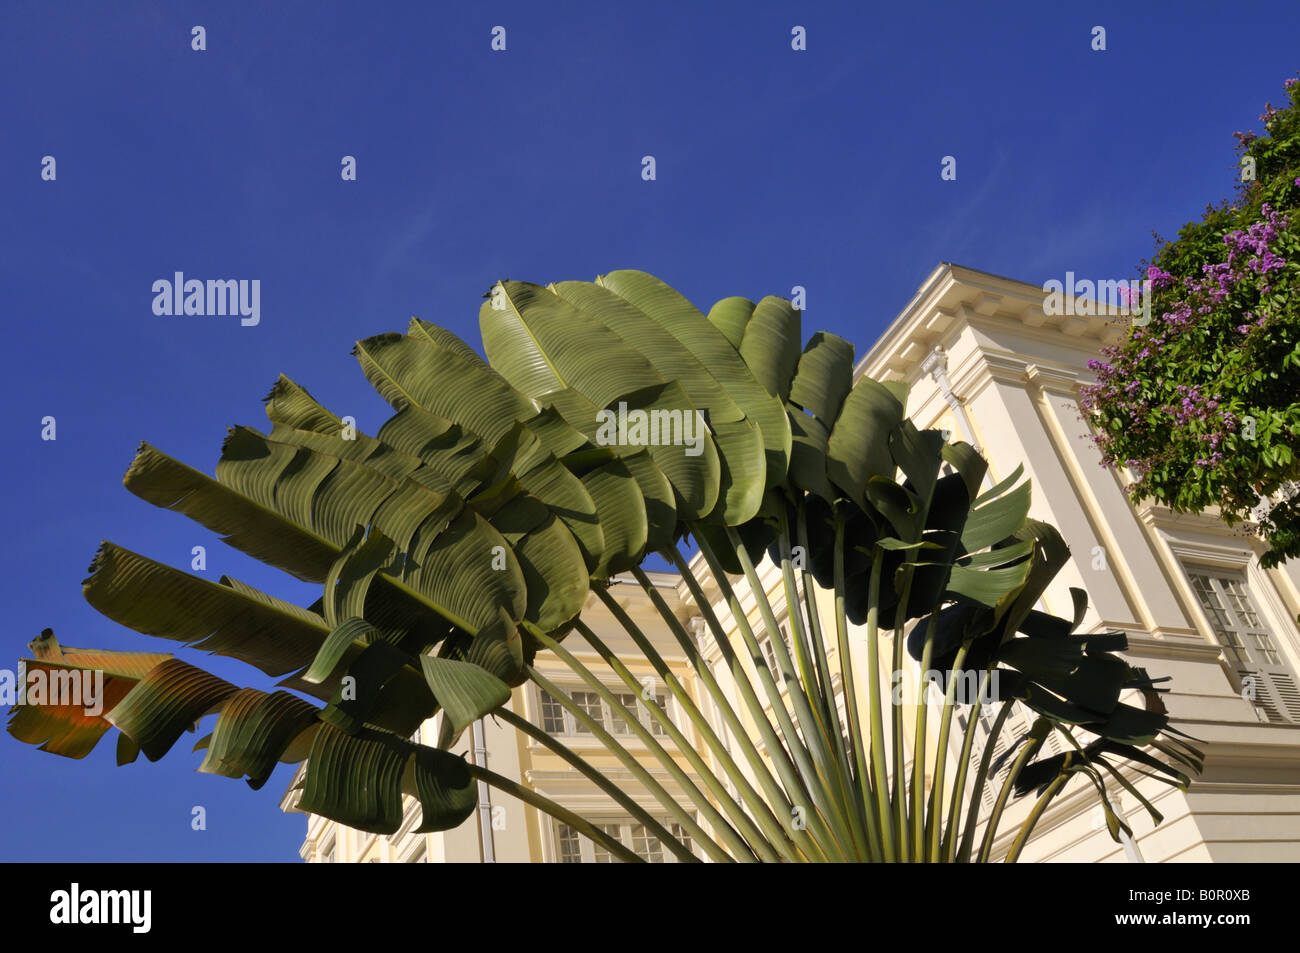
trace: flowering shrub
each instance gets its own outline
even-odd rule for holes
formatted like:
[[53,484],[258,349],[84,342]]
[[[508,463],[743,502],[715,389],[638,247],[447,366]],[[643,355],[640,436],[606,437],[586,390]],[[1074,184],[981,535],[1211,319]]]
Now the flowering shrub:
[[1093,423],[1095,441],[1107,466],[1128,468],[1136,480],[1129,491],[1134,501],[1153,498],[1177,511],[1199,511],[1216,504],[1230,525],[1246,520],[1270,545],[1261,562],[1268,567],[1300,553],[1300,494],[1291,494],[1300,478],[1300,81],[1287,79],[1288,106],[1277,110],[1269,103],[1261,117],[1267,134],[1236,133],[1243,177],[1235,201],[1208,207],[1201,221],[1185,224],[1175,241],[1161,243],[1144,276],[1151,280],[1151,322],[1134,328],[1122,344],[1104,349],[1102,359],[1089,362],[1097,382],[1085,387],[1081,404]]

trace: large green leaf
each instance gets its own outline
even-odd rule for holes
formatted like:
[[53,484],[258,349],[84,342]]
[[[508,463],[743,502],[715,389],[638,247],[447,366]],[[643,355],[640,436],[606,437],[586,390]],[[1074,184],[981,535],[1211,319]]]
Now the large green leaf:
[[782,401],[766,391],[754,377],[727,337],[704,317],[697,308],[678,292],[654,276],[639,271],[623,270],[600,276],[596,282],[626,300],[668,331],[706,366],[744,412],[762,431],[767,460],[765,486],[774,486],[784,479],[789,459],[791,435]]
[[[595,578],[606,577],[625,570],[639,562],[645,550],[649,531],[647,498],[632,471],[630,458],[606,462],[578,474],[597,509],[604,537],[605,548],[591,574]],[[660,493],[670,492],[666,479],[645,457],[641,457],[649,465],[643,468],[642,482],[657,474]],[[659,496],[661,506],[670,506],[672,501]]]
[[273,424],[280,423],[295,429],[333,435],[341,434],[345,426],[342,420],[319,404],[306,389],[282,374],[265,399],[267,417]]
[[186,642],[199,649],[240,659],[273,676],[280,676],[310,663],[330,628],[320,616],[224,578],[221,584],[193,576],[105,541],[96,555],[82,588],[90,605],[113,620],[148,635]]
[[364,647],[381,638],[379,631],[363,618],[351,617],[344,620],[330,631],[307,670],[301,676],[304,681],[318,684],[326,682],[335,676],[341,664],[347,656],[359,654]]
[[437,702],[424,680],[416,659],[385,641],[379,640],[367,645],[350,662],[339,687],[320,715],[321,719],[351,734],[357,734],[366,726],[385,729],[403,737],[410,735],[437,710]]
[[284,691],[268,693],[246,687],[231,695],[223,704],[204,759],[197,770],[234,778],[248,776],[249,786],[256,790],[265,784],[285,750],[293,739],[316,723],[317,709]]
[[791,383],[800,359],[802,338],[800,312],[787,300],[769,295],[759,302],[746,325],[739,351],[754,376],[769,393],[784,400],[790,396]]
[[367,378],[385,399],[398,411],[411,403],[433,414],[451,419],[491,442],[501,439],[515,422],[533,417],[540,408],[536,403],[515,389],[493,370],[424,338],[395,334],[383,334],[358,342],[353,350]]
[[468,497],[482,482],[478,475],[487,451],[481,438],[461,425],[409,403],[386,422],[379,430],[378,437],[384,444],[417,457],[432,471],[439,474],[463,497]]
[[720,490],[721,469],[716,444],[706,428],[701,431],[693,421],[692,426],[699,441],[698,449],[684,444],[650,443],[662,435],[665,426],[672,437],[674,425],[684,429],[687,417],[696,411],[679,383],[673,382],[625,395],[624,406],[601,408],[573,388],[562,388],[544,395],[540,399],[560,413],[568,424],[586,435],[593,445],[623,458],[646,452],[674,489],[675,507],[683,518],[697,518],[707,515],[717,503]]
[[[629,558],[638,561],[644,553],[662,550],[673,542],[678,524],[677,496],[667,477],[654,462],[647,450],[625,456],[620,461],[633,480],[642,502],[641,509],[635,513],[624,510],[611,517],[602,519],[602,525],[611,526],[610,520],[624,527],[623,534],[630,543],[640,531],[640,517],[643,510],[645,521],[645,542],[639,553],[634,554]],[[630,566],[628,561],[611,557],[602,561],[604,572],[592,572],[593,577],[599,578]],[[588,471],[583,483],[592,489],[592,471]],[[607,499],[603,507],[606,512],[614,507],[613,499]],[[606,486],[599,491],[605,497],[612,496]],[[618,497],[631,495],[621,487]]]
[[740,296],[731,296],[718,301],[709,310],[707,318],[726,338],[733,348],[739,352],[747,325],[756,306],[754,302]]
[[178,659],[168,659],[150,670],[107,715],[108,720],[136,743],[150,761],[157,761],[173,746],[183,733],[191,729],[201,716],[217,710],[222,703],[238,691],[236,686]]
[[626,300],[602,286],[583,282],[564,282],[550,286],[555,293],[582,310],[638,350],[666,380],[676,380],[681,384],[695,408],[707,410],[709,426],[720,457],[722,498],[713,517],[732,526],[752,518],[761,503],[763,480],[755,477],[765,465],[762,433],[748,418],[719,381],[689,349],[666,329]]
[[299,805],[302,810],[324,816],[352,828],[380,834],[393,834],[403,819],[402,798],[402,778],[412,751],[393,737],[370,731],[353,736],[326,724],[316,734],[307,761],[303,790]]
[[408,325],[408,335],[428,340],[464,359],[467,363],[487,367],[487,362],[464,341],[448,329],[413,317]]
[[418,748],[410,765],[415,793],[422,805],[422,824],[416,829],[419,833],[455,829],[473,813],[476,803],[476,786],[463,759],[440,750],[423,746]]
[[596,407],[609,407],[627,394],[667,383],[645,356],[593,317],[547,288],[523,282],[504,281],[497,284],[492,298],[481,306],[479,318],[487,359],[494,369],[520,391],[535,398],[568,386],[583,394]]
[[948,591],[988,606],[994,606],[1009,593],[1017,590],[1023,585],[1029,570],[1029,563],[1024,562],[1015,566],[991,569],[974,569],[958,565],[952,566],[948,584]]
[[589,589],[589,581],[583,555],[574,538],[563,523],[546,510],[543,523],[516,537],[507,532],[505,537],[511,544],[526,586],[527,600],[522,619],[536,624],[545,631],[557,630],[577,616],[584,606]]
[[844,400],[852,389],[854,349],[850,343],[830,332],[818,331],[810,338],[799,359],[789,396],[790,401],[815,416],[828,431],[834,424]]
[[337,546],[327,539],[279,516],[275,510],[167,456],[148,444],[142,444],[124,478],[125,488],[148,502],[183,514],[223,537],[225,542],[256,559],[283,570],[304,581],[321,583],[337,553]]
[[475,636],[471,637],[463,633],[455,633],[439,647],[439,657],[463,661],[481,668],[509,685],[521,684],[524,679],[522,670],[527,658],[518,626],[502,611],[495,624],[485,629]]
[[991,499],[972,510],[962,535],[962,543],[968,551],[976,551],[1008,537],[1023,524],[1027,516],[1031,500],[1031,484],[1026,482],[999,496]]
[[849,498],[865,509],[867,484],[874,476],[892,483],[896,466],[890,451],[890,433],[903,421],[904,407],[890,389],[869,378],[862,377],[844,400],[828,440],[828,477]]
[[474,721],[508,701],[511,693],[507,684],[479,666],[469,662],[447,658],[424,656],[420,660],[425,678],[455,732],[460,732]]
[[800,490],[816,494],[828,502],[835,500],[839,495],[827,476],[828,429],[820,420],[791,406],[789,417],[792,434],[792,448],[789,475],[791,485]]

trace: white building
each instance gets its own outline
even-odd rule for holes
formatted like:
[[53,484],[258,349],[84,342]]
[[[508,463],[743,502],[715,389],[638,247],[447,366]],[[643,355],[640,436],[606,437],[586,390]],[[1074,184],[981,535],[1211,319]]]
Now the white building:
[[[1078,388],[1092,379],[1085,363],[1123,332],[1112,317],[1047,316],[1040,287],[948,264],[938,266],[859,364],[858,374],[911,384],[907,413],[919,427],[945,428],[984,451],[993,483],[1022,463],[1034,489],[1031,516],[1054,524],[1071,547],[1071,559],[1044,598],[1047,611],[1070,616],[1069,586],[1086,589],[1090,607],[1080,631],[1124,630],[1129,638],[1128,658],[1157,676],[1172,675],[1171,692],[1163,696],[1175,726],[1200,740],[1206,767],[1187,793],[1137,777],[1133,779],[1165,817],[1157,828],[1136,800],[1125,794],[1118,800],[1135,836],[1124,848],[1114,843],[1099,822],[1095,790],[1082,780],[1070,784],[1041,819],[1022,861],[1300,861],[1300,564],[1263,571],[1257,559],[1264,546],[1210,514],[1177,515],[1158,505],[1131,506],[1122,490],[1124,477],[1102,467],[1078,407]],[[649,834],[620,814],[616,804],[536,743],[488,719],[487,765],[618,831],[621,841],[651,859],[668,858]],[[446,834],[405,834],[420,819],[414,801],[407,824],[393,839],[360,834],[313,816],[300,854],[308,861],[478,861],[485,855],[479,825],[471,821]],[[591,842],[514,800],[493,792],[497,823],[491,847],[499,861],[599,860]],[[516,689],[511,707],[534,723],[562,730],[566,743],[594,760],[657,816],[663,812],[628,770],[601,756],[603,749],[550,708],[534,685]],[[626,608],[655,640],[705,712],[715,717],[680,650],[638,586],[617,588]],[[682,582],[662,573],[655,580],[712,663],[718,655]],[[599,606],[587,620],[602,638],[616,639],[621,631]],[[558,659],[538,665],[563,688],[578,687]],[[1006,849],[1015,826],[1012,812],[994,856]],[[670,791],[676,790],[648,759],[644,768]],[[564,644],[595,667],[596,655],[578,652],[576,634]],[[594,694],[590,710],[617,728]],[[765,583],[780,585],[774,567],[765,564]]]

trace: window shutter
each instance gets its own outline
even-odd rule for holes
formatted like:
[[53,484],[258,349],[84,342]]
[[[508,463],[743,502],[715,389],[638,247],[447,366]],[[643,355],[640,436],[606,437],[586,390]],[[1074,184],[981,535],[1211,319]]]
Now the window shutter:
[[[981,797],[984,813],[992,808],[1003,783],[1009,774],[1014,757],[1009,756],[996,772],[992,768],[1006,753],[1016,739],[1028,731],[1032,723],[1024,707],[1015,702],[1006,702],[1015,706],[1007,717],[995,743],[990,761],[990,771]],[[968,772],[969,783],[973,785],[993,724],[1000,712],[997,703],[987,703],[980,708],[979,723],[976,728],[976,737],[972,747]],[[970,709],[957,712],[956,719],[961,730],[955,733],[951,742],[959,758]]]
[[1261,618],[1248,590],[1244,577],[1234,573],[1188,572],[1192,587],[1207,616],[1245,698],[1253,704],[1264,721],[1300,723],[1300,687],[1282,655],[1270,629]]
[[[986,808],[991,809],[1005,780],[1009,774],[1015,756],[1006,754],[1017,739],[1029,730],[1030,724],[1021,705],[1013,700],[1004,703],[1013,706],[994,744],[994,754],[991,764],[997,764],[999,759],[1005,757],[1005,761],[996,772],[990,768],[989,781],[985,787],[983,796]],[[984,728],[986,736],[992,725],[997,712],[990,711]]]

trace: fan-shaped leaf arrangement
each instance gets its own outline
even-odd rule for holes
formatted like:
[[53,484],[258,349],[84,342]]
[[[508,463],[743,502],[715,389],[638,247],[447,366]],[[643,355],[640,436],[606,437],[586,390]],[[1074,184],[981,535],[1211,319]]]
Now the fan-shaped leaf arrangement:
[[[639,271],[616,271],[592,282],[498,283],[479,310],[486,361],[450,331],[424,321],[356,343],[361,370],[396,412],[373,437],[358,433],[284,376],[265,399],[270,428],[233,427],[211,478],[144,443],[123,482],[139,498],[190,517],[248,555],[323,588],[319,601],[303,609],[226,576],[212,583],[105,541],[83,589],[102,614],[140,632],[242,660],[281,682],[274,691],[238,687],[168,655],[62,649],[50,634],[34,642],[28,672],[105,671],[103,714],[29,698],[12,713],[9,732],[50,752],[82,758],[111,726],[119,729],[118,763],[162,757],[203,715],[217,714],[199,770],[264,784],[277,763],[306,760],[301,807],[359,829],[391,833],[401,824],[403,794],[419,798],[425,832],[457,826],[474,811],[476,779],[486,781],[569,823],[623,860],[637,857],[588,821],[528,789],[444,750],[473,721],[494,712],[554,751],[617,800],[679,858],[720,860],[988,860],[1003,810],[1012,793],[1041,792],[1009,853],[1014,860],[1046,803],[1077,773],[1099,790],[1114,834],[1124,825],[1106,800],[1108,778],[1137,794],[1127,762],[1180,786],[1200,756],[1172,733],[1149,677],[1122,661],[1123,634],[1074,635],[1085,606],[1077,589],[1075,619],[1056,619],[1033,608],[1068,554],[1055,529],[1027,518],[1030,486],[1013,477],[981,493],[987,464],[971,447],[909,423],[900,385],[853,377],[852,345],[824,331],[803,342],[799,313],[783,298],[723,298],[705,315],[666,283]],[[653,700],[644,704],[662,733],[651,734],[561,642],[575,629],[636,692],[632,673],[579,617],[593,591],[640,645],[720,769],[713,769]],[[674,835],[591,764],[502,705],[530,676],[555,696],[642,781],[681,830]],[[628,573],[647,589],[733,735],[726,745],[643,632],[605,590],[611,576]],[[639,567],[647,553],[662,553],[680,569],[720,647],[754,731],[748,731],[682,626]],[[999,776],[991,738],[972,774],[980,700],[958,697],[957,685],[972,678],[1029,707],[1038,719],[1007,751],[1013,759],[990,817],[979,816],[980,792]],[[675,800],[627,749],[531,667],[538,650],[552,650],[613,707],[692,800]],[[909,737],[900,706],[884,704],[880,630],[893,630],[893,671],[902,670],[904,643],[923,670],[946,673],[937,744],[927,753],[929,705],[917,705]],[[766,555],[781,567],[792,640],[771,639],[782,684],[769,672],[758,640],[779,628],[755,567]],[[734,617],[734,633],[717,617],[679,546],[692,536]],[[957,777],[945,777],[953,711],[968,712]],[[748,623],[729,576],[742,576],[757,595],[763,626]],[[867,684],[854,685],[850,626],[865,627]],[[442,746],[417,746],[408,736],[442,711]],[[1051,731],[1071,740],[1066,753],[1035,760]],[[841,716],[833,700],[831,654],[851,703]],[[1120,701],[1126,689],[1152,700],[1142,708]],[[1012,708],[1001,704],[993,737]]]

